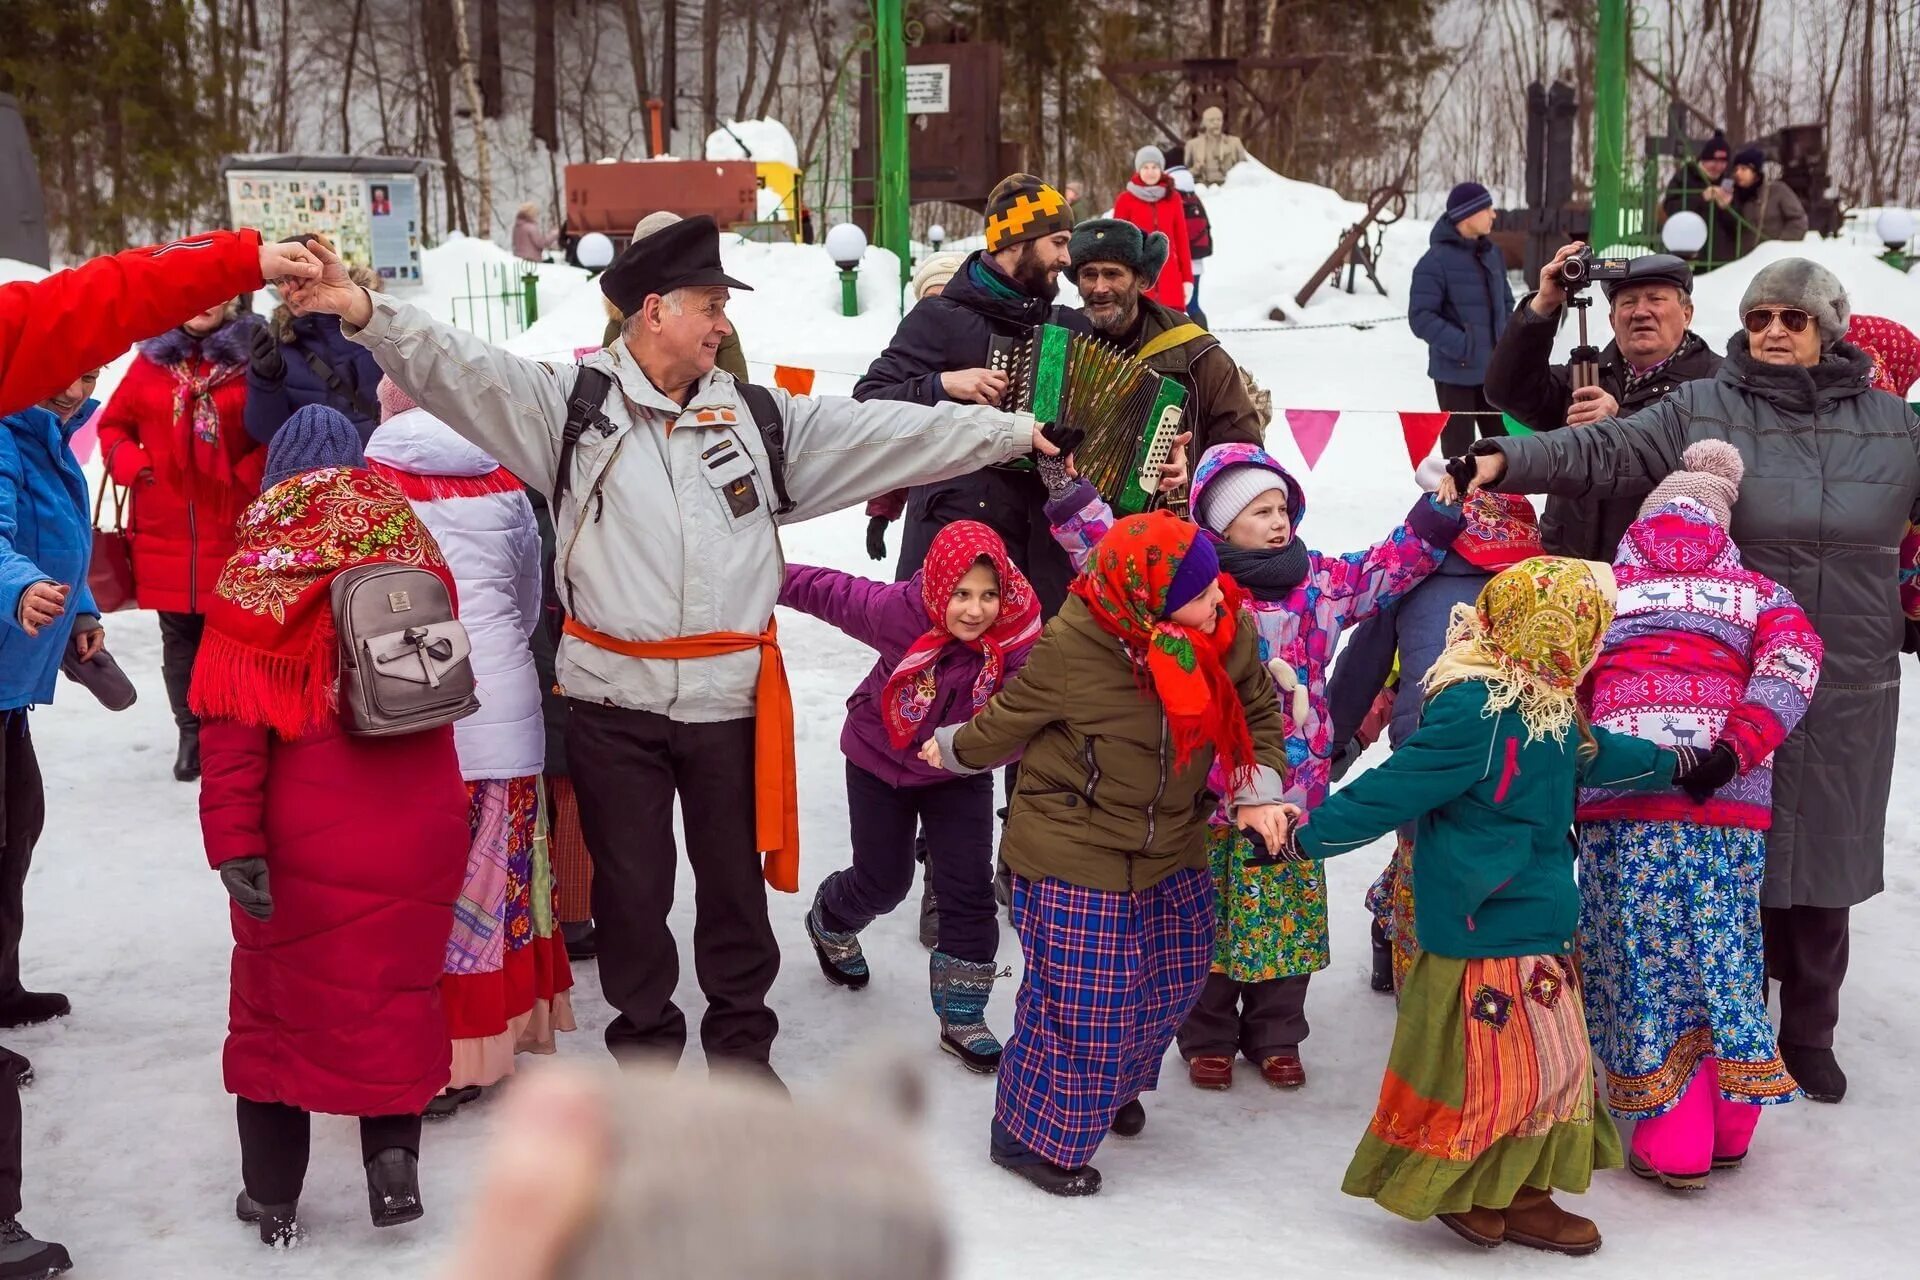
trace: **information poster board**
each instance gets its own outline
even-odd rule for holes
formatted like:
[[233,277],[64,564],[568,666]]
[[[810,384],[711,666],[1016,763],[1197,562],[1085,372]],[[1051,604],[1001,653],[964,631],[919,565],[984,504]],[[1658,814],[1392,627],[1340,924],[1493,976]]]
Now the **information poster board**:
[[276,240],[304,233],[324,233],[346,261],[370,267],[383,281],[413,285],[421,281],[421,238],[419,181],[413,174],[362,174],[303,171],[234,169],[226,173],[232,225],[257,228],[265,239]]

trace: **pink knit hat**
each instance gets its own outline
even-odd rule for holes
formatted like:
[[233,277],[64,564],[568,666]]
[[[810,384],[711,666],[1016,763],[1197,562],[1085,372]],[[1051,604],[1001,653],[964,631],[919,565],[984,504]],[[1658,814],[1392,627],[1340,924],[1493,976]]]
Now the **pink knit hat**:
[[377,388],[377,397],[380,408],[380,420],[384,422],[408,410],[418,407],[414,399],[388,376],[383,376]]
[[1642,504],[1639,514],[1643,518],[1665,503],[1678,498],[1690,499],[1708,510],[1722,527],[1728,526],[1744,472],[1743,460],[1736,446],[1722,440],[1708,439],[1692,443],[1683,453],[1683,469],[1671,473],[1657,485]]

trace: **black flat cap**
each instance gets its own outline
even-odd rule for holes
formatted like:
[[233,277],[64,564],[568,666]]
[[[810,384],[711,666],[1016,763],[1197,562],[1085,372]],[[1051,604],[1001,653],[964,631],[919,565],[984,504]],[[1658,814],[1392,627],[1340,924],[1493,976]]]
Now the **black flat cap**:
[[1693,271],[1684,260],[1672,254],[1654,253],[1632,258],[1625,279],[1602,281],[1603,290],[1610,304],[1618,290],[1631,286],[1657,282],[1672,284],[1689,297],[1693,286]]
[[682,288],[723,287],[751,291],[751,287],[722,271],[718,230],[712,216],[702,215],[680,220],[633,242],[600,277],[601,291],[625,317],[638,313],[648,295],[665,295]]

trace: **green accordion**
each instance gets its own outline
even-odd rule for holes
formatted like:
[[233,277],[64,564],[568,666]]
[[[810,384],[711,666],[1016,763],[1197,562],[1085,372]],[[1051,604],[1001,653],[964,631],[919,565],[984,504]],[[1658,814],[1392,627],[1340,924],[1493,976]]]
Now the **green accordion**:
[[994,338],[988,366],[1007,373],[1010,385],[1001,407],[1031,414],[1036,420],[1086,432],[1075,453],[1076,468],[1121,515],[1150,509],[1157,499],[1160,476],[1180,433],[1186,388],[1100,338],[1048,324],[1036,326],[1025,339]]

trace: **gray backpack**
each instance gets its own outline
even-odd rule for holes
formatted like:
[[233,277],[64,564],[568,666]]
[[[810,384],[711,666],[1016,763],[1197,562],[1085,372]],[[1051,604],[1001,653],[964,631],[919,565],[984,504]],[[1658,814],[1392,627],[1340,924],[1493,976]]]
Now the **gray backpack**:
[[402,735],[449,724],[479,709],[469,636],[454,614],[453,602],[444,580],[426,569],[378,562],[340,572],[331,585],[332,611],[341,651],[341,705],[347,731],[354,736],[381,737]]

